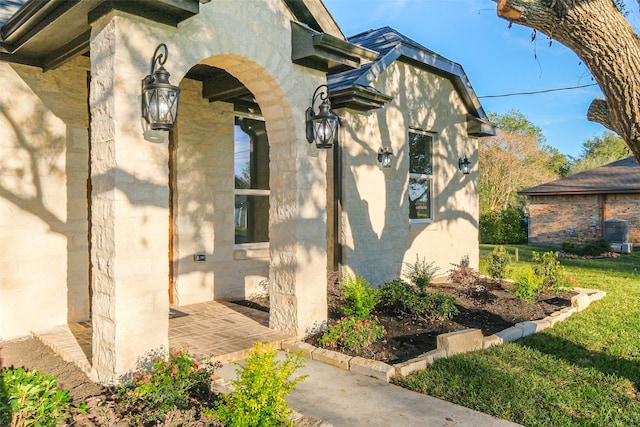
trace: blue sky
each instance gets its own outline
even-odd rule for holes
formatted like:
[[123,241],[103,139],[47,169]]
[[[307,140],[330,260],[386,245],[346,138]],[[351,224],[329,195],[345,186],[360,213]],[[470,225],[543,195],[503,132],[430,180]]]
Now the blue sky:
[[[532,29],[514,24],[509,30],[508,22],[496,16],[496,3],[489,0],[323,0],[345,35],[350,36],[370,29],[389,26],[439,54],[462,65],[478,97],[577,86],[594,83],[588,70],[574,53],[555,40],[550,47],[548,38],[539,33],[535,42],[531,41]],[[543,130],[547,143],[567,155],[578,156],[585,140],[601,135],[605,128],[586,119],[586,112],[592,99],[603,96],[597,85],[587,88],[541,94],[494,98],[480,98],[485,111],[503,114],[512,109],[522,112],[532,122]],[[629,2],[629,20],[635,28],[639,28],[638,5],[634,2]]]

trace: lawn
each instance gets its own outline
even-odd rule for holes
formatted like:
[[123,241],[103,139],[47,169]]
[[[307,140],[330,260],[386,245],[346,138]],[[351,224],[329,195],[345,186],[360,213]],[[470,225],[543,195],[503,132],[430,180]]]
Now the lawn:
[[[639,426],[640,420],[640,251],[617,258],[582,260],[560,260],[565,273],[576,279],[579,287],[596,288],[607,292],[607,297],[592,304],[587,310],[573,315],[570,319],[542,332],[510,344],[493,347],[487,350],[438,360],[431,367],[412,375],[402,382],[403,386],[499,417],[528,426]],[[512,262],[511,278],[529,266],[532,251],[545,252],[551,248],[520,245],[506,247],[512,255],[518,247],[520,262]],[[482,260],[494,248],[489,244],[480,247]],[[486,271],[486,263],[481,261],[480,271]]]

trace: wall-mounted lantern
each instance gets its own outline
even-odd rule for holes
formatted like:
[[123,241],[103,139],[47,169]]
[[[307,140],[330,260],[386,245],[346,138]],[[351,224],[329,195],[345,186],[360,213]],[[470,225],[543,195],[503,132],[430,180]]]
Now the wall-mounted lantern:
[[[329,98],[328,85],[320,85],[314,92],[312,99],[311,105],[306,111],[306,136],[309,143],[315,143],[317,148],[322,149],[332,148],[337,139],[338,129],[338,116],[332,112]],[[318,113],[315,112],[314,107],[318,97],[321,101],[318,109]]]
[[[150,130],[160,130],[171,131],[174,127],[177,116],[180,89],[169,82],[170,73],[164,67],[168,54],[168,50],[165,44],[163,43],[156,48],[151,64],[151,73],[144,78],[142,82],[142,116],[149,125]],[[158,52],[163,49],[164,53]],[[161,67],[156,69],[157,64]]]
[[377,158],[379,163],[381,163],[382,167],[385,168],[390,168],[392,164],[393,157],[394,155],[392,149],[389,147],[380,147],[377,154]]
[[467,157],[463,157],[465,158],[459,158],[459,168],[465,175],[470,173],[470,162]]

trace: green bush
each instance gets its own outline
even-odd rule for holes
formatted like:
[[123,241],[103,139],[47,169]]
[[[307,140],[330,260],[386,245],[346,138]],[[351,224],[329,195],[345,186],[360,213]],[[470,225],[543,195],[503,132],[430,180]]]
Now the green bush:
[[379,298],[377,291],[370,285],[368,281],[356,273],[355,279],[352,275],[348,275],[341,283],[342,292],[345,299],[345,303],[343,309],[345,316],[349,317],[353,317],[361,320],[369,317],[372,311],[378,302]]
[[244,361],[236,363],[242,368],[238,371],[238,379],[232,382],[234,390],[231,394],[222,396],[220,400],[220,404],[215,411],[219,421],[227,427],[253,427],[289,426],[293,425],[293,421],[289,419],[293,412],[285,398],[307,376],[300,376],[290,379],[296,370],[304,366],[304,360],[301,354],[295,353],[287,354],[284,361],[276,361],[277,351],[267,344],[257,343]]
[[480,215],[479,222],[480,243],[493,244],[514,244],[527,242],[527,228],[524,215],[518,210],[509,208],[499,212],[485,212]]
[[429,262],[424,258],[420,259],[416,253],[416,261],[413,263],[405,263],[405,268],[403,271],[404,276],[414,285],[419,289],[421,294],[426,294],[428,285],[429,285],[439,269],[434,262]]
[[541,291],[544,292],[558,292],[561,287],[561,265],[558,259],[558,253],[552,251],[546,252],[541,255],[538,252],[534,251],[532,252],[533,272],[542,280]]
[[358,352],[380,339],[385,335],[385,329],[375,318],[369,319],[359,319],[352,317],[344,317],[334,323],[328,325],[323,335],[319,341],[322,347],[337,350],[345,350],[353,352]]
[[60,390],[57,386],[56,376],[46,376],[36,370],[29,371],[19,366],[19,368],[3,368],[0,372],[0,426],[58,426],[71,417],[71,398],[68,390]]
[[611,252],[611,243],[604,239],[600,239],[587,243],[581,250],[581,255],[596,256],[601,255],[602,253]]
[[526,273],[519,276],[513,285],[512,292],[515,296],[527,302],[532,303],[535,301],[539,293],[540,288],[542,284],[542,279],[536,275],[533,269],[529,268]]
[[487,271],[490,276],[495,279],[501,280],[506,277],[509,270],[509,265],[511,261],[511,257],[503,246],[497,246],[487,257]]
[[427,322],[431,322],[435,320],[447,320],[452,318],[460,312],[455,304],[455,298],[446,296],[437,292],[428,292],[424,293],[416,292],[416,288],[400,279],[389,282],[387,282],[379,289],[380,299],[379,307],[386,312],[402,318],[409,317],[415,320],[419,320]]
[[568,241],[564,242],[562,247],[563,251],[571,253],[576,255],[583,256],[597,256],[607,252],[611,252],[611,243],[604,239],[601,239],[589,242],[584,245],[580,246],[575,246],[572,242]]
[[191,357],[187,349],[181,348],[168,353],[161,352],[152,352],[139,364],[141,368],[126,381],[116,386],[115,399],[126,416],[130,417],[132,422],[143,424],[162,420],[166,413],[174,409],[183,410],[191,409],[194,401],[207,402],[214,398],[210,388],[211,377],[220,364],[216,363],[199,366]]

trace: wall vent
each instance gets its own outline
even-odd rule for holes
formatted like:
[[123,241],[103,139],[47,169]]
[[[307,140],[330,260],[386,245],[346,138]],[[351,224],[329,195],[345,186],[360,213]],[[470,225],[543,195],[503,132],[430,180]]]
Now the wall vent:
[[615,243],[624,243],[629,242],[629,228],[628,221],[615,219],[612,219],[604,221],[604,239],[610,242]]

